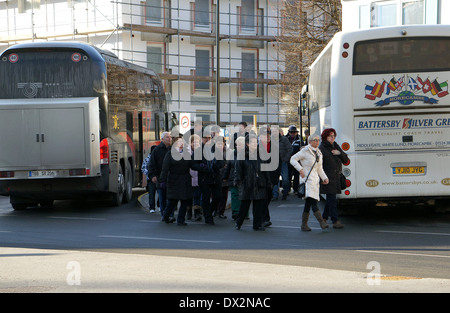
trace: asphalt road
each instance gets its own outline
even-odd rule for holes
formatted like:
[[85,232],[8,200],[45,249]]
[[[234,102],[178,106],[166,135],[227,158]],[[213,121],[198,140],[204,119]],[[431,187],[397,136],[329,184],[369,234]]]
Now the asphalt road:
[[[84,202],[56,201],[53,209],[32,208],[22,211],[13,211],[6,197],[0,197],[0,291],[48,292],[121,291],[181,291],[204,292],[253,290],[259,292],[297,292],[320,290],[326,292],[338,291],[345,292],[450,292],[450,214],[435,213],[423,207],[383,208],[368,208],[358,215],[341,217],[345,227],[342,231],[331,228],[322,232],[314,218],[310,219],[311,232],[301,232],[299,227],[303,201],[292,196],[285,200],[271,203],[270,210],[273,225],[264,231],[253,231],[251,220],[246,220],[241,230],[235,230],[230,211],[226,211],[227,219],[215,219],[215,226],[206,225],[201,222],[188,222],[188,227],[162,223],[159,213],[151,214],[137,204],[136,197],[132,203],[118,207],[109,207],[99,201]],[[82,264],[83,284],[71,284],[65,280],[71,272],[70,264]],[[144,269],[152,271],[151,276],[158,281],[157,288],[135,272]],[[111,288],[110,272],[123,279]],[[52,279],[54,262],[59,262],[60,275]],[[372,277],[379,287],[385,289],[373,289]],[[143,192],[138,190],[136,196]]]

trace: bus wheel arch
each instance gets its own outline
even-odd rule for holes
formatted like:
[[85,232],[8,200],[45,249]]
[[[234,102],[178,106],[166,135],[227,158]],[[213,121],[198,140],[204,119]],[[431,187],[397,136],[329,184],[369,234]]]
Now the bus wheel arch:
[[117,182],[117,189],[116,191],[112,193],[112,205],[115,206],[120,206],[123,200],[124,193],[125,189],[124,174],[121,163],[118,167]]

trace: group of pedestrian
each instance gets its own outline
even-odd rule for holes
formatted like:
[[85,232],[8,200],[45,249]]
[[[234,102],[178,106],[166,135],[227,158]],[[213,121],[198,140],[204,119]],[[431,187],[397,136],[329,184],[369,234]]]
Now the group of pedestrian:
[[[193,130],[187,140],[180,136],[172,137],[169,132],[163,132],[161,143],[154,148],[142,167],[143,172],[147,173],[150,208],[151,212],[155,211],[153,189],[158,195],[159,203],[162,219],[166,224],[175,222],[181,226],[187,225],[186,219],[203,220],[206,224],[214,225],[214,217],[227,218],[224,213],[229,193],[231,197],[231,213],[235,223],[235,228],[239,230],[249,215],[250,207],[252,207],[253,230],[260,231],[271,225],[269,206],[271,201],[276,200],[278,194],[280,174],[282,178],[283,199],[285,200],[290,189],[290,177],[298,175],[299,179],[293,186],[296,191],[299,183],[306,181],[305,207],[302,216],[301,230],[306,231],[311,230],[307,224],[311,208],[322,228],[328,227],[326,221],[330,216],[336,229],[344,227],[338,218],[336,194],[341,193],[340,176],[342,164],[348,160],[347,156],[335,142],[336,132],[333,128],[324,130],[321,137],[317,135],[309,136],[307,144],[298,139],[290,141],[291,134],[284,136],[278,128],[272,130],[267,126],[261,127],[258,135],[246,129],[246,122],[240,122],[240,130],[234,134],[233,145],[227,148],[223,137],[212,131]],[[326,206],[322,217],[317,205],[320,194],[326,194]],[[293,142],[299,146],[293,154]],[[176,220],[173,214],[178,205],[178,212]],[[278,165],[267,167],[273,160]],[[290,126],[289,130],[296,130]]]

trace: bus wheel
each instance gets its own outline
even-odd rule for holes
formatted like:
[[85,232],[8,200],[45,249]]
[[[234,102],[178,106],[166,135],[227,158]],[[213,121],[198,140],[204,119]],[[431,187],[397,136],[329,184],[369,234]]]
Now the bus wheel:
[[14,203],[16,204],[12,204],[13,209],[16,210],[25,210],[28,206],[27,204],[21,203]]
[[11,196],[10,199],[11,206],[12,206],[14,210],[23,210],[27,209],[27,207],[32,205],[32,203],[31,202],[24,199],[13,196]]
[[118,190],[112,194],[112,205],[115,206],[120,206],[123,200],[124,193],[125,189],[125,179],[123,173],[122,167],[120,165],[119,167],[119,171],[117,179],[118,179]]
[[126,164],[125,172],[124,191],[123,203],[128,203],[131,201],[132,197],[132,193],[133,181],[131,165],[129,161],[127,161]]

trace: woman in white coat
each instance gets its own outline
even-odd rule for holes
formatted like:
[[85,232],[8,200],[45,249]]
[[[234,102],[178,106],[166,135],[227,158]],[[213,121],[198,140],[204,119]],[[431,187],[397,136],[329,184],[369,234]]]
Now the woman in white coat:
[[309,217],[310,208],[312,210],[314,215],[319,222],[322,229],[328,228],[327,224],[323,219],[318,208],[317,204],[320,199],[319,197],[320,187],[320,178],[323,184],[328,184],[329,180],[322,168],[323,156],[319,148],[320,139],[320,135],[311,135],[308,139],[309,144],[291,157],[290,162],[293,167],[300,173],[300,183],[304,183],[307,177],[306,185],[305,204],[302,218],[301,231],[311,231],[307,224]]

